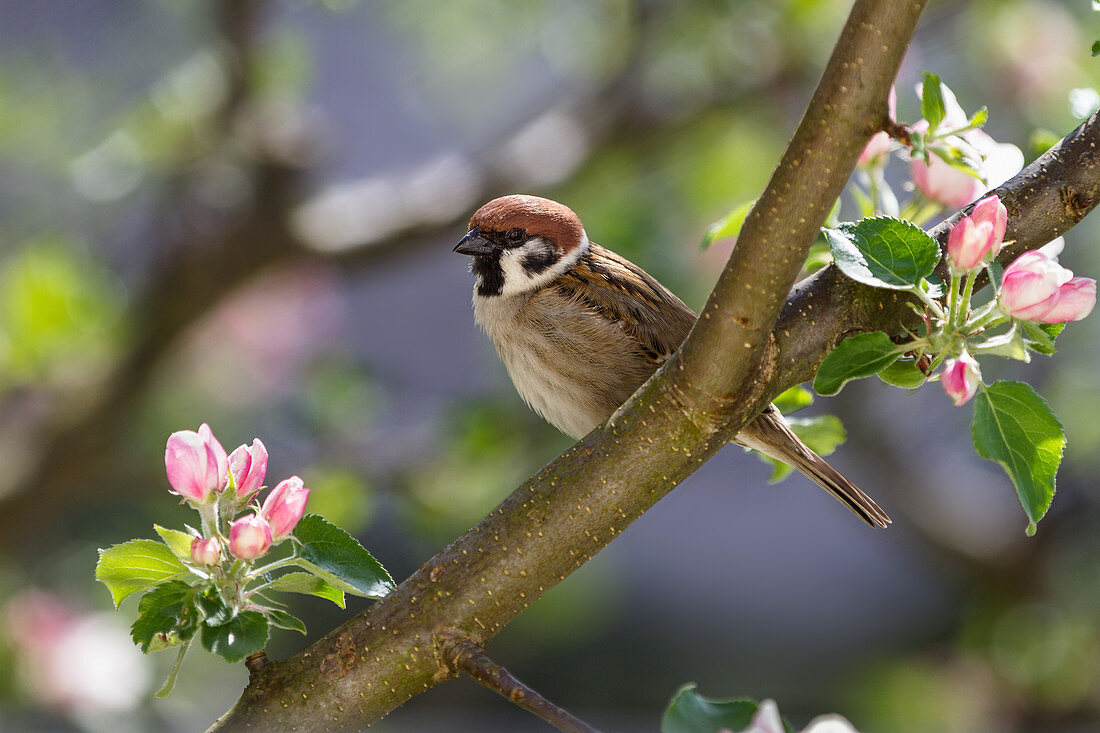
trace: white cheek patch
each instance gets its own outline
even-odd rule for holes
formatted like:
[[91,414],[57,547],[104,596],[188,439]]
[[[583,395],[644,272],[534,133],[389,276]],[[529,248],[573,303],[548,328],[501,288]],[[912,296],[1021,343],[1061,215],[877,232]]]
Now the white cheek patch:
[[525,260],[545,258],[553,254],[553,245],[540,238],[532,238],[522,246],[505,250],[501,253],[500,262],[504,282],[501,295],[515,295],[538,289],[550,283],[572,268],[590,247],[586,234],[582,233],[582,240],[579,246],[569,253],[540,271],[534,272],[524,264]]

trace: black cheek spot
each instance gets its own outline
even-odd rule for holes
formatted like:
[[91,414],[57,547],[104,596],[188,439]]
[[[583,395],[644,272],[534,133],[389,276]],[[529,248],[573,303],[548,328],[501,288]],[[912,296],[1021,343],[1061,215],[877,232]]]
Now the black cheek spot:
[[541,274],[558,261],[559,257],[556,251],[550,247],[531,252],[525,254],[521,262],[523,269],[532,274]]
[[491,255],[478,255],[474,257],[472,271],[478,278],[478,296],[496,296],[502,293],[504,282],[504,274],[500,264],[500,254],[496,253]]

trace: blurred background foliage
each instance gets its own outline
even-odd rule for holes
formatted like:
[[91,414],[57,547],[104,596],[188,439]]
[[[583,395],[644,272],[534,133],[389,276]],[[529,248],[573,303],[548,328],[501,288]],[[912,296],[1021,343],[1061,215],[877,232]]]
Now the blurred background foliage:
[[[106,592],[91,581],[96,548],[188,520],[169,495],[160,457],[168,433],[208,420],[229,448],[260,435],[271,450],[270,483],[296,472],[314,489],[311,506],[356,535],[402,579],[569,443],[525,409],[470,314],[467,264],[449,253],[471,211],[490,197],[519,190],[558,197],[579,212],[591,237],[638,261],[697,308],[712,285],[731,245],[698,248],[705,227],[762,189],[816,82],[850,3],[831,0],[463,0],[459,1],[155,0],[0,0],[0,689],[2,730],[192,730],[204,727],[236,699],[246,673],[195,653],[170,700],[148,697],[171,660],[141,656],[125,635],[133,608],[111,613]],[[1100,465],[1100,318],[1068,328],[1058,356],[1025,369],[1064,421],[1070,442],[1053,509],[1030,541],[1010,483],[969,449],[968,419],[933,388],[909,395],[868,381],[810,409],[839,413],[850,433],[834,462],[884,504],[897,521],[888,532],[869,533],[798,477],[767,489],[768,467],[727,449],[587,565],[515,620],[489,650],[543,693],[605,729],[653,731],[668,695],[689,679],[710,696],[775,697],[794,724],[833,710],[871,731],[1085,731],[1100,726],[1100,497],[1094,477]],[[922,69],[940,73],[966,108],[990,107],[989,133],[1036,156],[1088,113],[1100,73],[1088,50],[1100,30],[1087,3],[940,0],[929,8],[898,80],[900,120],[920,117],[914,87]],[[542,730],[539,723],[461,679],[419,696],[376,727],[382,730]],[[310,637],[275,636],[272,655],[292,654],[345,618],[318,599],[303,599]],[[1083,275],[1100,274],[1095,218],[1070,231],[1063,262]],[[906,166],[896,161],[887,172],[900,187]]]

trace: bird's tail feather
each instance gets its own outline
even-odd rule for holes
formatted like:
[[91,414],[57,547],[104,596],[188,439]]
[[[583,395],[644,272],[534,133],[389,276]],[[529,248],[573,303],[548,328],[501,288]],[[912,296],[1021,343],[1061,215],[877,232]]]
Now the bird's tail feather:
[[789,427],[778,410],[774,406],[770,406],[755,419],[746,425],[736,437],[735,442],[749,448],[757,450],[772,458],[791,465],[827,491],[872,527],[886,528],[893,520],[866,494],[847,479],[807,446]]

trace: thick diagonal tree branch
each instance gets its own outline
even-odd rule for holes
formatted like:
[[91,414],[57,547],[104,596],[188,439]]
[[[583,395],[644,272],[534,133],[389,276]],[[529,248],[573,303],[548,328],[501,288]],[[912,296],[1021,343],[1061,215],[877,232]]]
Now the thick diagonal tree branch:
[[315,726],[338,730],[358,729],[453,673],[443,650],[451,628],[481,646],[523,609],[595,554],[725,444],[765,403],[778,356],[770,330],[818,228],[846,181],[863,144],[882,117],[886,96],[925,3],[857,0],[818,89],[786,153],[742,234],[741,242],[684,348],[603,427],[584,438],[512,494],[490,515],[431,560],[385,599],[299,655],[264,668],[214,730],[273,729]]

